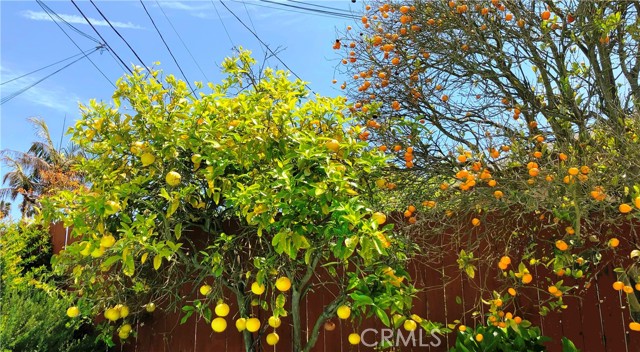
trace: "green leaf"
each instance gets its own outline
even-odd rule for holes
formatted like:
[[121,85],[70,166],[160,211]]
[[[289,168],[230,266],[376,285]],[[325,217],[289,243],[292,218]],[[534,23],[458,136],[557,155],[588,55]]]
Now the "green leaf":
[[162,257],[159,255],[155,255],[153,261],[153,266],[155,270],[158,270],[160,268],[162,260]]
[[367,295],[355,293],[351,293],[350,296],[354,301],[355,302],[355,306],[364,306],[373,305],[374,302],[373,302],[372,298]]
[[374,310],[377,316],[380,320],[385,326],[390,326],[390,323],[388,315],[381,309],[377,307],[375,307]]
[[121,259],[121,257],[117,255],[113,255],[115,256],[111,256],[104,261],[101,265],[101,268],[103,268],[103,270],[109,270],[112,265]]
[[181,238],[182,230],[182,223],[175,224],[174,233],[177,241],[178,240]]

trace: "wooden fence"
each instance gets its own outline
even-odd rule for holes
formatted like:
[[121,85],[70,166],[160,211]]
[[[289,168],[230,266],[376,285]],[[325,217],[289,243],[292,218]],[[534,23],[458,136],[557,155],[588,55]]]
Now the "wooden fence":
[[[559,313],[553,311],[543,318],[525,297],[540,297],[534,289],[515,296],[519,314],[541,328],[543,334],[554,339],[547,345],[549,351],[561,351],[560,341],[563,336],[570,338],[581,351],[601,352],[640,351],[640,332],[629,331],[630,313],[624,293],[613,290],[612,283],[618,279],[611,266],[601,270],[588,287],[582,286],[577,296],[564,296],[568,308]],[[472,312],[481,298],[479,286],[492,287],[497,275],[497,270],[491,267],[479,268],[473,281],[461,275],[456,263],[458,248],[452,248],[451,255],[445,256],[435,265],[432,259],[428,265],[415,261],[411,263],[409,272],[416,286],[422,290],[415,301],[414,312],[433,321],[451,323],[457,319],[470,326],[483,323],[483,314],[472,316]],[[184,324],[179,324],[180,312],[165,312],[161,308],[140,320],[134,328],[138,333],[137,337],[118,347],[121,351],[156,351],[160,352],[213,351],[243,351],[242,337],[234,327],[236,309],[232,303],[228,320],[229,326],[224,333],[214,333],[204,320],[197,321],[192,317]],[[352,346],[347,341],[347,337],[354,329],[352,325],[333,318],[336,328],[332,331],[322,330],[314,351],[373,351],[374,347],[368,347],[363,344]],[[444,337],[435,338],[426,334],[415,342],[424,346],[403,346],[396,349],[403,351],[447,351],[453,347],[456,332]],[[302,321],[310,332],[313,319],[319,315],[324,305],[331,300],[329,293],[315,292],[304,301]],[[266,345],[262,336],[262,350],[267,351],[291,351],[291,332],[287,324],[287,318],[283,318],[283,324],[278,330],[280,341],[276,348]],[[65,246],[65,228],[58,224],[51,227],[55,253]],[[371,330],[363,337],[368,345],[380,340],[381,334]],[[384,327],[376,321],[366,321],[356,329],[374,328],[378,331]],[[258,317],[266,324],[267,312],[256,310]],[[637,245],[627,240],[621,247],[631,248]],[[541,280],[544,275],[535,272],[536,280]],[[566,280],[565,285],[573,284],[570,280]]]

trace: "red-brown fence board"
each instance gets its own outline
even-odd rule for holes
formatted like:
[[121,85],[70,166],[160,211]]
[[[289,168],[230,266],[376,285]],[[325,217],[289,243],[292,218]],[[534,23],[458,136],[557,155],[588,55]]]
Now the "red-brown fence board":
[[[535,267],[534,282],[540,291],[530,285],[519,288],[514,303],[505,308],[541,327],[543,334],[554,339],[547,345],[550,351],[560,351],[561,338],[565,336],[572,340],[584,352],[619,351],[640,351],[640,333],[629,331],[630,314],[625,297],[612,288],[612,283],[618,279],[612,265],[608,265],[605,270],[600,271],[585,288],[585,281],[565,279],[564,286],[577,285],[564,299],[568,309],[541,317],[535,305],[549,297],[545,290],[548,284],[545,277],[551,274],[542,268]],[[481,299],[491,299],[491,288],[496,287],[501,271],[494,265],[478,265],[475,278],[471,279],[459,270],[456,260],[461,249],[464,249],[465,240],[454,242],[452,236],[439,236],[433,245],[446,249],[449,239],[452,245],[439,258],[429,257],[427,264],[418,258],[410,262],[408,270],[418,290],[412,312],[436,322],[451,323],[458,318],[465,325],[472,326],[483,323],[487,308],[480,304]],[[244,351],[242,335],[236,331],[234,322],[237,317],[237,304],[230,302],[231,312],[228,318],[228,328],[223,334],[213,333],[209,325],[202,319],[191,318],[184,324],[179,324],[182,312],[164,312],[160,306],[154,313],[143,316],[135,327],[138,336],[119,347],[123,351],[159,351],[163,352],[200,351]],[[352,323],[333,318],[337,328],[333,331],[321,330],[317,343],[313,351],[345,352],[350,351],[374,351],[364,345],[352,346],[347,343],[347,336],[355,330]],[[312,330],[316,317],[320,315],[324,306],[332,300],[333,295],[327,289],[321,289],[310,294],[302,303],[303,338]],[[284,317],[278,332],[281,341],[276,348],[267,346],[263,335],[261,343],[263,351],[291,351],[291,317]],[[61,224],[53,224],[51,229],[54,252],[58,252],[74,241]],[[410,351],[447,351],[455,342],[456,331],[441,339],[438,347],[403,347],[395,350]],[[379,330],[384,326],[373,318],[357,327],[359,331],[369,327]],[[268,313],[254,306],[254,313],[265,325]],[[626,241],[621,244],[620,251],[634,248],[638,244]],[[477,251],[500,251],[489,244],[485,244]],[[191,234],[197,240],[207,242],[199,230]],[[635,228],[627,228],[617,230],[633,233],[631,242],[635,242]],[[468,233],[472,236],[477,231],[485,231],[482,225]],[[482,313],[473,317],[472,312],[477,309]],[[426,342],[436,341],[425,334]],[[235,225],[227,224],[228,230]],[[512,268],[517,265],[515,259]]]

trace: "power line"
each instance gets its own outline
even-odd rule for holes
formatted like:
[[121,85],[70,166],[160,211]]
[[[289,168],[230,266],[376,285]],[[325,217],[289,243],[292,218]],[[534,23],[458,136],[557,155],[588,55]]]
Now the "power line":
[[77,5],[74,0],[70,0],[83,17],[96,33],[107,47],[108,47],[111,53],[113,53],[131,75],[133,72],[126,64],[122,59],[111,47],[108,43],[97,30],[94,26],[85,15],[82,11]]
[[229,40],[232,46],[232,47],[236,47],[225,25],[223,20],[213,0],[211,0],[211,2],[218,17]]
[[120,38],[120,39],[124,41],[128,48],[132,51],[134,55],[142,65],[144,67],[149,71],[149,69],[145,64],[144,62],[137,53],[128,42],[120,33],[111,23],[97,6],[94,2],[93,0],[90,0],[90,2],[98,12],[100,15],[107,23],[111,28]]
[[351,14],[351,12],[343,9],[327,6],[310,3],[306,3],[301,1],[291,0],[287,0],[287,1],[300,4],[312,6],[316,7],[323,8],[340,12],[341,11],[346,13]]
[[182,68],[179,64],[176,58],[168,45],[165,40],[152,17],[148,11],[142,0],[140,0],[140,2],[144,10],[151,21],[153,25],[169,53],[173,60],[176,65],[190,88],[194,96],[196,96],[195,90],[192,86],[190,82],[187,78]]
[[[62,27],[58,22],[53,19],[52,13],[58,17],[58,18],[63,19],[56,13],[50,8],[40,0],[37,0],[37,2],[43,9],[58,27],[76,47],[76,48],[82,52],[81,48],[75,41]],[[117,87],[115,85],[106,75],[95,63],[86,53],[83,53],[84,57],[88,59],[90,62],[111,85],[115,88]],[[82,32],[80,32],[83,36],[89,38],[89,39],[94,38]],[[105,43],[96,42],[104,48]],[[71,27],[76,28],[69,24]]]
[[[305,15],[311,15],[329,18],[343,18],[343,16],[327,15],[329,14],[318,13],[314,11],[302,11],[284,8],[283,8],[279,6],[270,6],[262,4],[256,2],[252,2],[248,4],[251,6],[255,6],[264,8],[273,9],[290,13],[297,13]],[[242,1],[236,0],[232,0],[232,1],[240,3]]]
[[[78,34],[88,39],[93,41],[98,44],[102,44],[101,43],[97,38],[91,36],[80,30],[68,22],[45,4],[42,0],[37,0],[38,3],[43,9],[51,18],[51,14],[53,14],[60,21],[64,23],[68,26],[74,31]],[[52,19],[53,21],[57,23],[57,21],[53,20],[53,17]]]
[[[219,2],[240,22],[259,42],[279,61],[284,67],[292,73],[295,77],[304,82],[301,77],[296,74],[284,61],[280,59],[274,51],[253,31],[222,1]],[[305,86],[312,92],[317,95],[309,86],[305,82]]]
[[[48,78],[70,66],[75,63],[83,59],[85,57],[80,57],[75,60],[37,81],[5,97],[0,100],[0,106],[7,102],[25,92]],[[97,47],[91,51],[89,55],[99,50],[101,47]]]
[[356,19],[355,15],[345,12],[339,12],[324,10],[316,9],[295,5],[287,4],[269,0],[259,0],[262,2],[268,3],[280,6],[294,8],[312,12],[320,13],[334,16],[339,17],[351,19]]
[[181,42],[182,44],[189,54],[193,61],[196,65],[201,73],[207,81],[211,81],[209,79],[195,58],[182,38],[179,33],[174,26],[172,22],[163,9],[158,1],[157,0],[155,1],[158,7],[161,11],[173,30]]
[[254,24],[247,8],[246,3],[245,1],[242,1],[245,11],[250,22],[251,26],[255,32],[257,30]]
[[29,72],[9,80],[4,82],[0,83],[0,85],[3,85],[22,78],[42,70],[71,59],[83,54],[91,50],[91,49],[79,53],[71,56],[55,62],[53,63],[40,68]]

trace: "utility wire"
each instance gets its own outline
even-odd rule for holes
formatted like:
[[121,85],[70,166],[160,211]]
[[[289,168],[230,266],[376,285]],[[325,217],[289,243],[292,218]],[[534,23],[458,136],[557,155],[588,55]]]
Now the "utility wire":
[[246,3],[245,1],[242,1],[245,11],[250,22],[251,26],[255,32],[257,30],[254,24],[247,8]]
[[[0,105],[2,105],[14,98],[27,91],[48,78],[70,66],[75,63],[83,59],[85,57],[80,57],[75,60],[71,62],[59,69],[53,72],[39,80],[1,99],[0,101]],[[97,47],[91,51],[89,55],[99,50],[101,47]]]
[[120,39],[124,41],[128,48],[132,51],[134,55],[142,65],[144,67],[149,71],[149,69],[145,64],[144,62],[137,53],[128,42],[120,33],[111,23],[97,6],[94,2],[93,0],[90,0],[90,2],[98,12],[100,15],[107,23],[111,28],[120,38]]
[[[63,19],[59,16],[41,0],[37,0],[37,2],[53,21],[57,26],[67,37],[76,47],[79,50],[83,53],[84,57],[88,59],[90,62],[111,85],[115,88],[117,87],[115,85],[106,75],[95,63],[87,54],[83,52],[81,48],[75,41],[62,27],[58,22],[53,19],[52,14],[61,19]],[[83,32],[79,32],[89,39],[94,38],[88,35]],[[104,48],[105,43],[96,42]],[[109,53],[111,51],[107,50]]]
[[169,53],[188,85],[192,92],[195,97],[197,95],[196,94],[195,90],[188,79],[187,78],[183,70],[164,38],[160,31],[156,25],[155,22],[150,14],[147,9],[142,0],[140,0],[140,2],[144,10],[151,21],[153,25]]
[[218,17],[229,40],[232,46],[232,47],[236,47],[228,31],[216,6],[213,0],[211,0],[211,2]]
[[337,12],[310,8],[296,5],[292,5],[269,0],[259,0],[262,2],[268,3],[280,6],[294,8],[308,11],[312,12],[321,13],[329,15],[351,19],[356,19],[355,15],[344,12]]
[[40,68],[29,72],[14,78],[1,83],[0,82],[0,86],[22,78],[45,69],[76,57],[84,54],[93,49],[90,49],[71,56],[55,62],[53,63]]
[[210,81],[206,74],[205,73],[184,41],[174,26],[172,22],[163,9],[158,1],[157,0],[155,1],[158,7],[161,11],[173,30],[174,32],[177,36],[186,50],[189,54],[193,61],[196,65],[201,73],[207,81]]
[[[38,3],[43,9],[51,18],[51,14],[53,14],[59,21],[64,23],[68,26],[74,31],[78,34],[98,44],[102,43],[96,38],[87,34],[84,32],[80,30],[68,22],[45,4],[43,1],[37,0]],[[54,22],[56,22],[55,19]]]
[[[311,15],[329,18],[343,18],[343,16],[327,15],[329,14],[318,13],[314,11],[306,11],[296,10],[285,8],[283,8],[279,6],[272,6],[266,5],[256,2],[252,2],[248,4],[251,6],[256,6],[270,9],[274,9],[290,13],[297,13],[305,15]],[[240,3],[241,1],[237,0],[233,0],[231,1]]]
[[[297,78],[304,82],[301,77],[296,74],[284,61],[280,59],[277,55],[262,39],[243,22],[223,1],[219,1],[239,22],[259,41],[278,61],[283,64],[283,66]],[[305,82],[305,86],[312,92],[317,95],[309,86]]]
[[344,12],[349,14],[353,14],[351,12],[343,9],[327,6],[310,3],[306,3],[302,1],[291,0],[287,0],[287,1],[304,5],[312,6],[320,8],[323,8],[339,12]]
[[133,72],[122,59],[111,47],[108,43],[97,30],[94,26],[85,15],[82,11],[77,5],[74,0],[70,0],[83,17],[96,33],[107,47],[108,47],[111,53],[113,53],[126,69],[130,74],[133,74]]

